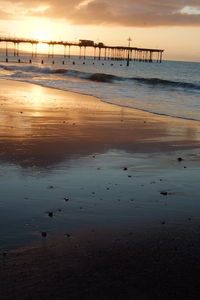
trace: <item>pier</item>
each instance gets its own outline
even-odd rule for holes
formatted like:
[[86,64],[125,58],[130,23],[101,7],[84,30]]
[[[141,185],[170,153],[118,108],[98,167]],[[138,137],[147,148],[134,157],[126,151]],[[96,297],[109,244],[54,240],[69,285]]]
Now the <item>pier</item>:
[[[87,55],[87,48],[93,49],[93,56],[94,60],[127,60],[127,66],[131,60],[135,61],[144,62],[151,62],[155,61],[161,63],[164,50],[158,49],[150,49],[146,48],[130,47],[130,42],[127,47],[125,46],[108,46],[103,43],[94,43],[94,41],[86,40],[79,40],[79,42],[57,41],[51,41],[39,40],[20,38],[16,38],[0,37],[0,44],[5,42],[5,54],[7,58],[9,55],[9,51],[13,50],[13,56],[20,57],[20,45],[26,44],[30,44],[32,49],[31,54],[32,57],[37,57],[38,51],[38,44],[44,44],[48,45],[48,57],[54,57],[55,53],[55,46],[59,46],[63,47],[63,57],[66,58],[66,57],[70,58],[71,54],[71,47],[77,47],[79,50],[79,59],[85,59]],[[12,45],[12,48],[8,47],[8,46]]]

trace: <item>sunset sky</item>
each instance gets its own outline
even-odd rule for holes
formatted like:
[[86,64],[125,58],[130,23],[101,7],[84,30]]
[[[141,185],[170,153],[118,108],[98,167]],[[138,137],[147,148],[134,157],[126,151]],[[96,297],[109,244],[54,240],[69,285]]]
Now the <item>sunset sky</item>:
[[119,1],[115,0],[11,0],[7,1],[0,0],[0,36],[11,36],[41,39],[60,40],[77,41],[80,39],[90,39],[96,42],[103,42],[107,45],[122,45],[126,46],[128,37],[132,38],[131,46],[141,47],[165,49],[164,59],[168,59],[200,61],[200,0],[129,0]]

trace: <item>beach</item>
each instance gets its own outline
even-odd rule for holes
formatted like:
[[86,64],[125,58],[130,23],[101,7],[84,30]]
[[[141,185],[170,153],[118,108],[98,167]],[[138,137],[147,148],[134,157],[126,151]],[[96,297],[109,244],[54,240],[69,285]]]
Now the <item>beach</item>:
[[146,299],[199,299],[200,227],[199,219],[200,205],[199,200],[200,122],[150,113],[135,109],[105,103],[94,97],[45,87],[29,83],[0,79],[0,144],[0,186],[1,190],[0,211],[0,234],[1,238],[0,251],[0,283],[1,299]]

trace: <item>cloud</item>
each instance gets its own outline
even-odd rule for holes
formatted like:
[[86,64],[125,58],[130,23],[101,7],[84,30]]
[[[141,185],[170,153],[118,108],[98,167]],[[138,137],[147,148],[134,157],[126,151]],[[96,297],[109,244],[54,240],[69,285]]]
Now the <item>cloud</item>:
[[0,16],[6,18],[11,18],[29,16],[41,16],[51,18],[57,18],[64,19],[73,24],[84,25],[116,25],[138,27],[169,26],[200,26],[200,0],[180,0],[176,1],[172,0],[125,0],[121,1],[111,0],[43,0],[9,0],[9,1],[0,1]]

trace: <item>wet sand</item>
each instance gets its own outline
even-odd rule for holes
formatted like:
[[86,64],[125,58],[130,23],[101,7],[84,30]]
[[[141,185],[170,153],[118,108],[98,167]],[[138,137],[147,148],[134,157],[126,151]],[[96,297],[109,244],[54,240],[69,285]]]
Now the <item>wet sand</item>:
[[111,149],[124,150],[130,153],[140,153],[163,152],[198,148],[200,141],[200,131],[199,122],[179,120],[178,119],[155,115],[137,110],[120,107],[104,103],[99,100],[92,97],[56,90],[19,82],[0,80],[1,100],[0,98],[1,114],[0,125],[1,147],[0,159],[3,161],[9,161],[28,166],[32,164],[40,166],[47,166],[56,164],[72,157],[78,157],[105,152]]
[[[20,82],[0,80],[0,144],[1,214],[1,230],[0,283],[1,299],[162,299],[199,299],[200,293],[199,285],[200,247],[199,197],[200,129],[199,122],[189,121],[156,115],[104,103],[92,97],[45,88]],[[41,237],[41,232],[47,232],[47,237]],[[49,212],[53,212],[53,217],[49,217]]]

